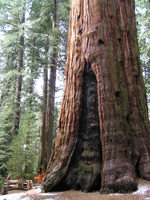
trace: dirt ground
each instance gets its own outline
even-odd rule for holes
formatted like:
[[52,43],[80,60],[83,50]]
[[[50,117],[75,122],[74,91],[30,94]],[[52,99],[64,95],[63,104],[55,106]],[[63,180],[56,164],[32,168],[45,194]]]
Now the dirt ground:
[[[89,193],[85,193],[74,191],[68,191],[66,192],[58,195],[50,196],[49,195],[50,200],[147,200],[145,199],[150,200],[150,195],[148,199],[148,196],[135,195],[129,194],[131,195],[121,194],[123,195],[119,194],[114,194],[104,195],[100,195],[99,192]],[[35,198],[35,200],[46,199],[48,199],[48,195],[47,197],[45,197],[41,195],[41,197]]]
[[150,182],[148,181],[143,180],[139,179],[138,182],[138,191],[135,192],[130,194],[114,194],[102,195],[98,192],[89,193],[85,193],[78,191],[74,191],[72,190],[63,192],[51,193],[41,193],[40,187],[38,186],[31,190],[26,192],[21,192],[15,193],[18,191],[14,191],[10,193],[7,195],[0,196],[0,200],[150,200]]

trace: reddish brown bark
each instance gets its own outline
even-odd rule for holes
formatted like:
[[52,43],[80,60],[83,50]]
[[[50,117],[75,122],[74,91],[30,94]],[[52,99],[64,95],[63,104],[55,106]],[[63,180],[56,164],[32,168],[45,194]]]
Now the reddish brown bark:
[[[102,192],[122,192],[136,190],[137,186],[136,181],[137,176],[150,180],[150,138],[148,114],[145,89],[140,67],[135,18],[134,1],[121,0],[103,1],[95,0],[91,1],[87,0],[71,0],[71,6],[68,45],[68,52],[66,68],[66,83],[64,96],[59,117],[58,130],[57,138],[53,147],[53,151],[43,183],[43,189],[47,192],[53,189],[74,188],[89,191],[100,187]],[[98,132],[96,127],[99,126],[99,146],[97,142],[98,138],[94,139]],[[91,81],[92,71],[95,76],[96,82]],[[94,150],[89,147],[92,140],[93,142]],[[96,108],[97,109],[99,122],[97,125]],[[88,122],[89,126],[84,124],[84,121]],[[87,81],[85,74],[90,77]],[[97,93],[93,90],[96,86]],[[87,66],[90,66],[90,70],[87,70]],[[94,98],[92,102],[90,95]],[[91,157],[90,152],[94,152]],[[86,108],[85,104],[90,106]],[[92,93],[88,93],[91,89]],[[92,125],[94,121],[96,125]],[[90,161],[89,166],[86,165]],[[98,103],[96,105],[96,98]],[[88,154],[86,157],[84,153]]]

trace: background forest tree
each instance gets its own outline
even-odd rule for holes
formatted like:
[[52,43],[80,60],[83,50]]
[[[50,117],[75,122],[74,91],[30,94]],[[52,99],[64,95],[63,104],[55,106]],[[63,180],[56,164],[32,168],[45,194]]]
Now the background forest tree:
[[138,37],[140,50],[141,66],[142,64],[143,75],[145,83],[146,88],[148,105],[149,111],[149,119],[150,117],[150,2],[147,0],[136,0],[136,15],[137,19]]
[[[9,172],[13,178],[25,177],[26,178],[33,178],[34,174],[37,173],[39,160],[40,133],[41,115],[45,101],[42,92],[42,87],[43,77],[46,71],[47,80],[46,84],[50,86],[49,81],[50,76],[48,74],[50,73],[51,53],[54,41],[57,39],[58,43],[58,51],[57,62],[53,68],[57,70],[58,75],[57,82],[60,75],[62,87],[64,78],[62,78],[65,64],[66,54],[67,48],[66,43],[67,38],[68,16],[69,6],[67,0],[59,1],[57,5],[58,15],[57,29],[53,30],[52,29],[53,5],[54,1],[42,0],[44,1],[28,0],[20,0],[6,1],[0,0],[0,11],[1,9],[0,20],[1,47],[0,74],[0,83],[1,87],[0,92],[0,114],[1,118],[0,127],[0,171],[1,175],[6,176]],[[59,100],[58,98],[55,102],[54,124],[53,135],[56,133],[56,123],[58,114]],[[59,97],[60,92],[55,94]]]
[[[54,116],[53,139],[56,133],[58,112],[62,97],[62,92],[64,81],[64,68],[66,60],[69,13],[69,0],[57,0],[57,27],[53,30],[54,0],[44,0],[40,1],[36,0],[0,0],[0,73],[0,174],[5,177],[9,172],[15,178],[33,178],[34,174],[41,170],[46,168],[45,155],[45,136],[40,138],[40,134],[43,128],[43,136],[45,132],[44,124],[46,120],[48,87],[51,69],[57,66],[57,81],[55,99]],[[138,33],[143,73],[147,91],[148,104],[150,107],[150,26],[150,4],[148,0],[136,0],[136,6]],[[52,66],[52,49],[57,45],[57,61],[56,66]]]

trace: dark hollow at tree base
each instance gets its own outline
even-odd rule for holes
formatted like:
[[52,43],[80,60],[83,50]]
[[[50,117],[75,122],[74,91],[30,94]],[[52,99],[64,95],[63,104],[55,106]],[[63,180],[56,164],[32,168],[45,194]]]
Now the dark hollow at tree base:
[[78,141],[73,155],[70,163],[68,171],[66,175],[61,182],[55,189],[56,190],[69,189],[73,188],[73,189],[82,191],[87,192],[100,189],[101,176],[102,160],[102,153],[100,139],[99,119],[98,115],[98,111],[97,88],[97,83],[96,78],[91,68],[89,63],[85,63],[85,69],[83,75],[82,104],[82,108],[79,128],[79,132]]

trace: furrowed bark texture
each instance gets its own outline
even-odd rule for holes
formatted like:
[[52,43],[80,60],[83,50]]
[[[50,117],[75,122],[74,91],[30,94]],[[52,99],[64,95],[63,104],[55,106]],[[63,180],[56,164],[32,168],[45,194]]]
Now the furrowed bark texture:
[[150,180],[150,133],[145,89],[140,67],[139,54],[137,39],[135,16],[134,5],[134,1],[111,0],[113,1],[95,0],[90,1],[86,0],[72,0],[71,4],[67,62],[66,67],[66,83],[63,101],[59,117],[57,137],[54,144],[52,154],[42,186],[45,193],[54,189],[73,188],[88,191],[100,188],[102,192],[121,192],[137,190],[136,176]]

